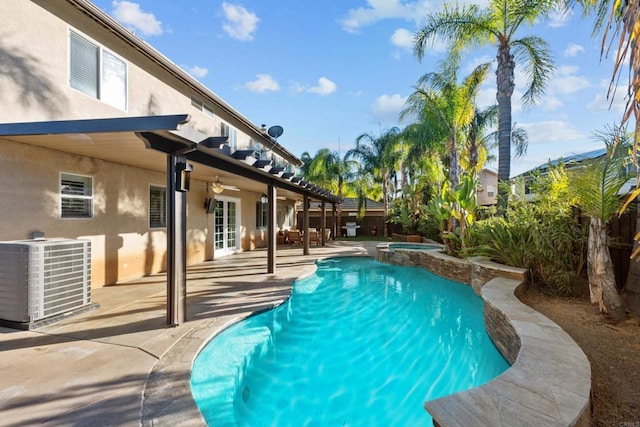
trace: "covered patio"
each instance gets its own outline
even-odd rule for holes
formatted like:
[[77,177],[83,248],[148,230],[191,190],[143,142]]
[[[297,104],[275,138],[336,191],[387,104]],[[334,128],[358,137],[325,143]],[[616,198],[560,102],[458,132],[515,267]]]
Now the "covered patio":
[[302,255],[309,255],[309,207],[311,199],[320,201],[324,211],[327,203],[333,205],[332,211],[335,215],[335,205],[341,201],[328,192],[291,174],[283,174],[281,168],[271,167],[271,162],[251,161],[241,152],[231,153],[226,143],[227,137],[206,135],[187,125],[191,118],[186,114],[178,115],[131,117],[0,124],[0,138],[13,142],[30,145],[165,173],[166,181],[166,325],[178,326],[187,320],[186,292],[187,282],[186,272],[188,220],[186,203],[191,179],[207,182],[223,174],[226,184],[231,184],[239,189],[264,194],[268,205],[267,246],[265,265],[268,273],[276,272],[276,232],[277,198],[282,197],[303,202],[303,234]]
[[204,425],[191,396],[189,382],[192,359],[207,340],[227,326],[253,313],[278,305],[288,297],[294,279],[314,272],[316,259],[334,256],[374,256],[376,242],[331,242],[313,251],[314,255],[301,256],[299,248],[282,247],[277,250],[276,273],[268,274],[266,270],[267,250],[245,252],[187,267],[188,290],[186,299],[190,315],[186,322],[174,328],[167,328],[165,319],[166,275],[160,274],[97,289],[93,297],[99,308],[32,331],[22,331],[0,328],[0,371],[2,375],[0,411],[11,425]]

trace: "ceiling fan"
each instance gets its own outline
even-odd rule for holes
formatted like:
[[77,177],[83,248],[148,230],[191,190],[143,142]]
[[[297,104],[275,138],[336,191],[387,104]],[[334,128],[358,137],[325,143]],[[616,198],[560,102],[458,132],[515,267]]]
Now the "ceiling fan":
[[216,194],[220,194],[221,192],[225,190],[232,191],[240,191],[240,189],[235,186],[231,185],[224,185],[223,183],[217,175],[216,178],[213,182],[209,184],[209,188]]

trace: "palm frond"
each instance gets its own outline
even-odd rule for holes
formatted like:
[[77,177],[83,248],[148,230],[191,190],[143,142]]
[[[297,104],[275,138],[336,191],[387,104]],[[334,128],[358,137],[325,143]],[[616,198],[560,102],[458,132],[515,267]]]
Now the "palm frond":
[[521,63],[524,68],[524,72],[527,77],[527,88],[522,98],[523,106],[530,106],[536,103],[544,92],[546,85],[550,79],[554,68],[553,60],[548,43],[539,37],[531,36],[512,41],[514,57],[517,63]]

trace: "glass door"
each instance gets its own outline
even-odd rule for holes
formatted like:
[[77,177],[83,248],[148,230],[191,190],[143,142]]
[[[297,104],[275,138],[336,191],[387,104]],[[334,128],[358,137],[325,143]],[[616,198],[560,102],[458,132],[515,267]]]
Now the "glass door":
[[213,229],[214,231],[214,257],[222,256],[234,253],[240,250],[239,241],[239,227],[240,203],[239,199],[226,197],[218,197],[215,204]]

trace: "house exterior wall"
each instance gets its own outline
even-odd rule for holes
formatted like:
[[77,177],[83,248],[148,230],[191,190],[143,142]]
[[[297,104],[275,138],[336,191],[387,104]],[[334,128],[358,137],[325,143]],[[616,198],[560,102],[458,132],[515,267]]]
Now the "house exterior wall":
[[491,205],[495,205],[497,202],[498,184],[497,173],[486,169],[484,169],[479,173],[478,180],[481,187],[482,191],[478,191],[477,196],[477,200],[478,204],[484,206]]
[[[0,8],[0,123],[189,113],[193,117],[188,124],[206,135],[220,135],[220,123],[224,122],[237,130],[238,149],[247,148],[261,137],[258,132],[217,104],[215,97],[209,97],[175,75],[64,0],[1,0]],[[166,186],[166,174],[120,164],[61,152],[0,139],[0,219],[0,241],[28,239],[34,231],[43,231],[46,237],[89,238],[92,243],[92,286],[100,286],[164,270],[166,263],[166,229],[149,228],[149,185]],[[69,86],[69,30],[73,30],[124,60],[127,65],[127,108],[122,111]],[[204,200],[209,196],[206,182],[192,181],[187,198],[187,260],[189,264],[213,258],[213,215],[205,213]],[[60,173],[92,176],[94,217],[85,219],[60,219]],[[249,250],[266,245],[266,232],[256,228],[255,205],[262,194],[241,190],[227,195],[239,198],[241,207],[240,250]],[[192,96],[213,107],[214,116],[210,117],[192,105]],[[279,152],[281,159],[292,160],[286,152]],[[277,202],[293,205],[293,200]]]

